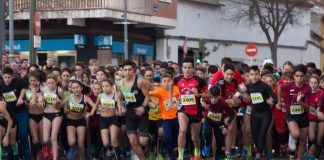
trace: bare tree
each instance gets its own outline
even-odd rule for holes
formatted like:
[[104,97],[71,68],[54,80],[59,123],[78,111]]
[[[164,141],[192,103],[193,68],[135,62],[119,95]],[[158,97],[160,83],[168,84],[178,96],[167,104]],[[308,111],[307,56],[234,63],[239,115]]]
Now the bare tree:
[[288,24],[293,25],[299,24],[298,18],[301,13],[301,10],[306,8],[306,9],[312,6],[309,2],[309,0],[228,0],[229,2],[240,6],[233,15],[232,20],[242,21],[247,19],[249,20],[249,24],[258,25],[264,33],[267,39],[270,49],[271,53],[271,57],[273,60],[275,66],[277,66],[277,56],[278,42],[281,35],[283,31],[284,31]]

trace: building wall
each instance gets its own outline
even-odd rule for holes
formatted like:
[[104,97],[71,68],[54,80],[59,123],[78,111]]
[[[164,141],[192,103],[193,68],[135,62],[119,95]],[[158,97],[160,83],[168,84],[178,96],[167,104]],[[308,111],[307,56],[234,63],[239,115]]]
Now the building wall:
[[[152,0],[151,7],[151,12],[153,16],[163,17],[168,18],[177,19],[177,1],[179,0],[171,0],[171,3],[162,2],[159,0]],[[154,5],[156,5],[158,10],[159,11],[154,11]]]
[[[164,47],[157,47],[157,58],[160,58],[164,60],[169,60],[178,61],[178,48],[183,46],[183,39],[178,37],[186,37],[194,40],[188,42],[188,48],[198,48],[198,43],[199,39],[205,39],[207,42],[207,49],[210,54],[205,58],[213,63],[220,63],[221,58],[225,56],[231,57],[235,60],[249,62],[250,58],[245,55],[245,45],[250,42],[259,43],[264,44],[259,46],[259,54],[253,58],[257,61],[253,62],[259,64],[265,59],[270,57],[270,49],[266,46],[267,42],[266,38],[264,34],[257,25],[253,26],[243,22],[238,23],[231,20],[231,19],[236,8],[225,1],[221,1],[225,6],[220,7],[182,0],[178,0],[178,26],[174,29],[164,30],[165,37],[157,41],[157,46],[164,45]],[[278,49],[278,65],[281,66],[286,60],[290,60],[296,63],[304,63],[312,61],[319,65],[320,61],[319,49],[310,45],[306,48],[305,47],[310,38],[310,11],[304,10],[299,18],[300,25],[296,26],[287,26],[286,30],[283,32],[279,42],[280,45],[285,46]],[[170,55],[168,58],[168,52]]]

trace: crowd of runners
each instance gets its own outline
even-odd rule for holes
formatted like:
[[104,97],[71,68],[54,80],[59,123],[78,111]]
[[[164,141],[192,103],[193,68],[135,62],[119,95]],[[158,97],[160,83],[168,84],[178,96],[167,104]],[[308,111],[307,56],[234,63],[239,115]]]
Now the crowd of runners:
[[156,61],[151,64],[145,63],[138,65],[130,60],[126,60],[119,66],[99,66],[98,59],[91,59],[88,63],[76,62],[72,67],[62,64],[58,67],[54,58],[48,58],[45,66],[29,65],[28,60],[24,59],[19,62],[5,63],[2,70],[0,85],[0,158],[15,159],[90,159],[121,159],[160,160],[164,159],[177,160],[191,159],[196,160],[212,158],[216,160],[243,159],[258,160],[262,158],[273,159],[277,157],[288,157],[292,159],[317,159],[321,158],[324,129],[324,76],[314,63],[294,64],[287,60],[282,67],[278,68],[271,63],[265,63],[261,66],[252,66],[242,63],[236,64],[229,57],[222,58],[220,66],[213,65],[213,62],[196,63],[193,58],[186,56],[181,63]]

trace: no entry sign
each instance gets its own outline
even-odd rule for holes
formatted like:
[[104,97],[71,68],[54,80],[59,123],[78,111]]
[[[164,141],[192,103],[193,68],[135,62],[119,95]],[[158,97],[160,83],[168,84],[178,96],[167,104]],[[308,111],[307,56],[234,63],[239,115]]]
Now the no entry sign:
[[41,32],[41,13],[39,12],[35,12],[34,17],[34,30],[36,35],[39,36]]
[[245,51],[248,56],[253,57],[256,55],[257,55],[258,51],[258,48],[255,44],[251,43],[247,45]]

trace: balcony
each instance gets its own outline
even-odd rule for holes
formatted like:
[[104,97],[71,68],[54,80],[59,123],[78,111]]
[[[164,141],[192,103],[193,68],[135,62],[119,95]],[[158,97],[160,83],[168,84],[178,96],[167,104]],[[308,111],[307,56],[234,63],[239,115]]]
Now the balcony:
[[[41,11],[43,19],[66,19],[70,20],[77,19],[96,18],[116,21],[123,19],[124,4],[124,0],[36,0],[37,2],[36,7],[38,11]],[[151,25],[160,27],[165,28],[172,28],[176,26],[177,22],[177,0],[171,0],[171,3],[163,3],[158,0],[128,0],[128,20],[141,23],[139,24]],[[25,20],[29,20],[29,14],[28,12],[29,8],[30,0],[14,0],[15,4],[14,11],[15,9],[15,19]]]
[[[119,11],[123,11],[124,9],[124,1],[122,0],[37,0],[37,10],[44,11],[52,11],[73,10],[81,10],[102,9],[109,9]],[[148,15],[151,15],[151,0],[129,0],[128,3],[128,12],[133,13]],[[15,0],[15,10],[16,12],[23,11],[28,11],[30,0]]]

